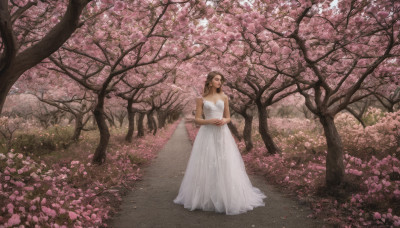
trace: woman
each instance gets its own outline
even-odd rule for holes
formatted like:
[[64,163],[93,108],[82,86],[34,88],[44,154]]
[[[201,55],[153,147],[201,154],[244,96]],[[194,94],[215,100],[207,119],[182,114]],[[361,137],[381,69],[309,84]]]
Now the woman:
[[[201,126],[195,139],[184,177],[181,184],[178,196],[174,199],[174,203],[184,205],[184,207],[190,210],[200,209],[206,211],[214,211],[231,215],[243,213],[256,207],[265,205],[263,201],[266,196],[257,188],[253,187],[247,175],[243,161],[235,141],[226,123],[230,121],[228,98],[222,91],[221,87],[225,79],[221,73],[213,71],[208,74],[204,89],[203,97],[196,99],[196,117],[195,122]],[[204,110],[205,119],[200,118]]]

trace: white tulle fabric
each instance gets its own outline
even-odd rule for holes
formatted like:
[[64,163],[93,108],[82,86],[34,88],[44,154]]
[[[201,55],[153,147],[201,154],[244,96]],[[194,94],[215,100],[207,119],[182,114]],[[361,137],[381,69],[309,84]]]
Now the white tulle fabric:
[[[263,199],[267,197],[257,188],[253,187],[246,172],[243,161],[235,141],[227,125],[225,124],[221,126],[211,125],[201,125],[194,142],[191,153],[185,173],[179,191],[178,196],[174,199],[173,203],[184,205],[184,208],[191,210],[200,209],[206,211],[214,211],[231,215],[243,213],[259,206],[265,206]],[[221,119],[223,116],[224,104],[223,100],[219,100],[215,103],[203,99],[203,109],[206,119],[216,118]]]

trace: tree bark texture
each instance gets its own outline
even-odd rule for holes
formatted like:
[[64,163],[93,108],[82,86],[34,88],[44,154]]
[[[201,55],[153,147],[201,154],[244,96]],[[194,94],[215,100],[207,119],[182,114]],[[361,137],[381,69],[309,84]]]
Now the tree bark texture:
[[245,124],[243,132],[243,137],[245,142],[246,148],[247,153],[249,151],[253,148],[252,135],[252,128],[253,116],[246,116],[245,119]]
[[93,157],[93,164],[99,164],[99,165],[104,163],[106,159],[106,151],[108,144],[110,136],[109,130],[106,121],[104,110],[104,94],[103,96],[99,95],[98,99],[98,103],[95,108],[93,112],[94,115],[99,129],[100,135],[100,140]]
[[143,137],[144,135],[144,130],[143,121],[146,114],[144,113],[139,113],[139,117],[137,121],[138,130],[137,135],[137,137]]
[[327,144],[326,170],[326,184],[329,188],[329,186],[336,186],[340,184],[343,180],[344,175],[343,152],[343,145],[339,134],[334,123],[333,117],[327,116],[319,116],[320,121],[323,126]]
[[277,146],[274,142],[272,137],[269,132],[268,125],[268,120],[267,122],[268,117],[266,108],[257,102],[256,101],[258,111],[259,123],[259,132],[265,145],[267,149],[269,154],[275,154],[281,151],[279,149]]
[[132,101],[130,100],[128,100],[127,113],[128,111],[128,131],[125,138],[125,141],[129,142],[133,142],[132,141],[134,130],[134,124],[135,126],[134,119],[135,113],[132,108]]

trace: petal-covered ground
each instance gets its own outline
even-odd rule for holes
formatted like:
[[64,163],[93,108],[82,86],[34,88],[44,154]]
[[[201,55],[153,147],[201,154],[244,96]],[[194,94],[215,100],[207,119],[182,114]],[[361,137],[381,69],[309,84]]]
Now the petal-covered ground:
[[43,156],[32,157],[17,153],[12,149],[6,154],[0,153],[0,223],[0,227],[24,226],[29,227],[92,227],[107,226],[106,221],[115,211],[121,200],[121,194],[130,189],[134,182],[142,178],[141,166],[151,161],[173,133],[179,120],[161,129],[155,136],[148,134],[142,138],[134,138],[133,143],[127,143],[123,141],[123,129],[113,129],[117,133],[111,139],[111,144],[107,152],[107,159],[104,165],[98,166],[91,164],[91,160],[98,136],[97,134],[86,134],[82,136],[80,142],[64,150],[58,150]]

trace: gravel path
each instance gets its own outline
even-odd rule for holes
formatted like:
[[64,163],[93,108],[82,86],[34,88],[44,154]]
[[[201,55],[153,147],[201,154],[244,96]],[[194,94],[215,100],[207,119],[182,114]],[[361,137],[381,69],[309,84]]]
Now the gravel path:
[[227,227],[231,228],[240,227],[297,227],[329,227],[318,220],[307,218],[311,210],[279,192],[272,186],[266,184],[262,178],[255,176],[250,176],[252,184],[257,187],[268,196],[264,200],[266,207],[258,207],[253,210],[246,213],[232,216],[218,213],[199,211],[201,210],[190,211],[186,209],[181,205],[174,204],[173,200],[177,195],[190,154],[192,146],[190,142],[182,119],[169,141],[159,153],[157,158],[148,167],[144,168],[144,173],[143,180],[137,183],[135,190],[124,196],[120,212],[110,221],[108,225],[115,228],[126,227],[163,228],[218,227],[218,228]]

